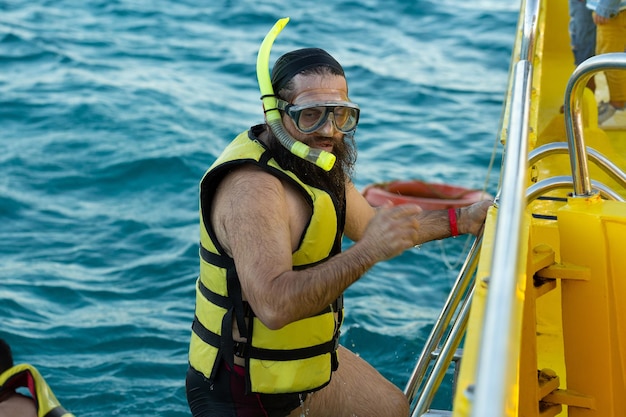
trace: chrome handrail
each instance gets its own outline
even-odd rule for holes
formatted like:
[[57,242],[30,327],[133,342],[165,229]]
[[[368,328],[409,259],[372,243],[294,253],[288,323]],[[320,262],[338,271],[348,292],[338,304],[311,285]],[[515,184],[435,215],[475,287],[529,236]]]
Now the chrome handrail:
[[[603,171],[622,186],[626,189],[626,173],[620,167],[615,164],[604,155],[593,148],[586,147],[586,154],[589,160],[599,167]],[[529,153],[528,164],[530,166],[534,165],[541,159],[554,154],[569,154],[569,144],[562,142],[555,142],[547,144],[535,149]]]
[[[472,298],[467,292],[467,288],[473,285],[473,280],[477,266],[482,240],[482,235],[475,239],[463,265],[462,266],[439,316],[434,325],[404,391],[404,392],[411,404],[417,395],[417,403],[423,403],[422,397],[428,397],[432,398],[431,390],[434,391],[438,388],[438,384],[432,384],[427,381],[425,385],[431,388],[422,390],[418,396],[417,391],[427,372],[429,366],[433,359],[433,355],[444,337],[445,333],[453,319],[455,313],[462,302],[465,303]],[[460,313],[455,320],[459,321]],[[426,407],[430,406],[430,401],[428,401]],[[432,377],[433,373],[432,371],[428,379]],[[435,378],[439,377],[435,374]]]
[[584,61],[576,68],[569,80],[566,89],[564,106],[565,124],[569,150],[574,189],[574,197],[586,197],[593,194],[590,180],[586,149],[583,136],[582,108],[584,89],[591,77],[601,71],[615,69],[626,69],[626,53],[610,53],[594,56]]
[[414,410],[411,416],[416,417],[420,416],[427,411],[431,404],[436,391],[441,383],[450,363],[452,363],[456,350],[460,344],[466,329],[475,286],[472,286],[467,296],[463,301],[457,318],[454,322],[453,326],[441,349],[441,351],[434,362],[431,374],[427,380],[423,391],[423,395],[419,396]]
[[538,0],[527,0],[523,6],[524,14],[524,19],[522,25],[522,34],[519,61],[530,60],[533,58],[535,49],[535,44],[537,32],[537,21],[539,13],[540,1]]
[[521,324],[513,319],[519,303],[516,297],[517,274],[519,263],[519,237],[521,233],[523,214],[526,206],[525,199],[519,197],[525,194],[527,160],[529,108],[532,76],[532,67],[529,61],[524,60],[517,63],[514,68],[513,93],[511,99],[511,114],[508,127],[509,135],[506,145],[503,177],[500,189],[498,216],[496,220],[492,263],[481,338],[474,391],[474,402],[471,415],[475,417],[501,417],[505,406],[508,389],[514,382],[515,370],[509,359],[519,348],[519,340],[521,332]]
[[[572,190],[574,184],[571,176],[555,176],[543,180],[529,187],[526,193],[526,199],[528,203],[530,203],[547,192],[558,189],[563,189]],[[595,191],[599,192],[602,197],[609,200],[622,201],[620,202],[626,201],[622,196],[614,191],[609,187],[602,183],[597,181],[591,180],[591,188]]]
[[535,41],[540,5],[539,0],[528,0],[523,3],[522,44],[519,60],[513,67],[513,81],[511,87],[511,96],[507,98],[511,106],[507,128],[507,137],[501,185],[498,195],[499,207],[496,222],[489,285],[484,315],[484,322],[478,356],[474,387],[465,391],[472,402],[471,413],[472,417],[501,417],[506,408],[507,394],[514,382],[515,370],[509,360],[511,354],[515,355],[520,348],[521,323],[516,323],[514,319],[519,302],[516,297],[517,273],[520,262],[520,236],[522,232],[523,215],[526,203],[524,198],[527,164],[531,93],[533,74],[532,62],[535,51]]

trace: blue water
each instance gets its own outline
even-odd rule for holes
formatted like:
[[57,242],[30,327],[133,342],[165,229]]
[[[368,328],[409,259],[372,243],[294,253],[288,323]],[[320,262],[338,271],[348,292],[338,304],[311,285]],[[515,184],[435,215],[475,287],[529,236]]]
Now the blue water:
[[[358,135],[359,160],[355,181],[360,190],[371,182],[416,178],[496,191],[501,148],[497,146],[494,170],[488,171],[501,113],[519,2],[430,0],[338,0],[334,2],[225,0],[2,0],[0,12],[0,336],[12,344],[16,361],[37,365],[64,406],[79,416],[189,416],[183,391],[198,262],[197,185],[204,171],[237,133],[263,120],[255,72],[256,53],[263,37],[278,18],[289,15],[291,20],[274,45],[271,61],[292,48],[323,46],[341,61],[347,71],[352,99],[363,108]],[[341,342],[362,356],[403,389],[458,270],[458,260],[467,241],[461,238],[426,244],[391,261],[376,266],[346,292],[347,314]],[[439,407],[449,401],[444,394]]]

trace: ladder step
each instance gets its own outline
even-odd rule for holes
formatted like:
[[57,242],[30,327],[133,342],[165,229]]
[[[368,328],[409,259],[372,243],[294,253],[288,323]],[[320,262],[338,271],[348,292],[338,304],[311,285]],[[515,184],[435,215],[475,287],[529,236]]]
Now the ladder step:
[[447,410],[434,410],[430,409],[426,413],[421,415],[421,417],[448,417],[452,416],[452,412]]
[[[462,358],[463,352],[463,348],[458,348],[457,350],[456,348],[454,355],[452,359],[453,362],[459,362]],[[436,348],[431,354],[431,358],[435,359],[439,356],[441,352],[441,348]]]

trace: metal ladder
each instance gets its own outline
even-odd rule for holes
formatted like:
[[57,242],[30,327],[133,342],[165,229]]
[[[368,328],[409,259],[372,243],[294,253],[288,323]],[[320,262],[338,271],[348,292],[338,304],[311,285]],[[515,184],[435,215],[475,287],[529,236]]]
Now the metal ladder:
[[448,416],[451,412],[444,410],[433,410],[429,409],[435,394],[451,364],[455,363],[455,375],[453,385],[455,385],[459,364],[462,355],[462,351],[459,346],[466,328],[473,291],[473,285],[483,236],[479,236],[475,240],[458,275],[441,312],[433,327],[404,391],[411,405],[411,416]]

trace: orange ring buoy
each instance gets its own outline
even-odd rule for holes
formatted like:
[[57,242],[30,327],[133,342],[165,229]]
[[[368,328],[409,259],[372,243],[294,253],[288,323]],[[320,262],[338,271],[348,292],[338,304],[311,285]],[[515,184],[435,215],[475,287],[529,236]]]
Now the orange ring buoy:
[[398,180],[389,182],[372,184],[366,187],[362,193],[368,202],[374,207],[383,205],[390,201],[395,205],[408,204],[416,204],[426,210],[433,210],[455,208],[467,206],[479,201],[492,198],[489,194],[481,190],[469,189],[463,187],[445,184],[429,183],[417,180]]

